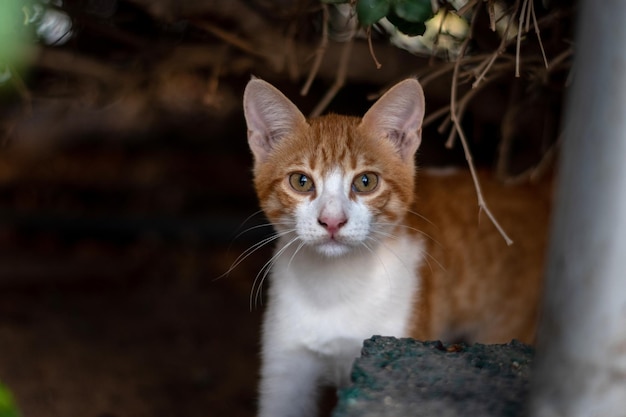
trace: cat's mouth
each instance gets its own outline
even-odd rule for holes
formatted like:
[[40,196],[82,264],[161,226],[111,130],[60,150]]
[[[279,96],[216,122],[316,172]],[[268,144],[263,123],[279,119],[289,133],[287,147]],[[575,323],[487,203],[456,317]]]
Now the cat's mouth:
[[332,257],[336,257],[341,256],[351,251],[354,246],[347,242],[345,242],[339,237],[335,235],[326,237],[323,241],[314,244],[315,249],[320,253],[325,256]]

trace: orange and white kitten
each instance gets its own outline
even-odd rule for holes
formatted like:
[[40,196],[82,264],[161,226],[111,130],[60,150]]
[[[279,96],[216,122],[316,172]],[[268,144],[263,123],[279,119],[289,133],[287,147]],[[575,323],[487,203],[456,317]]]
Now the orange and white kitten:
[[[416,188],[414,155],[420,144],[425,102],[421,87],[415,79],[403,80],[381,97],[362,118],[328,115],[307,121],[298,108],[273,86],[259,79],[252,79],[245,89],[244,104],[249,144],[254,156],[254,181],[262,209],[276,230],[277,244],[271,269],[268,307],[264,318],[259,417],[315,416],[317,395],[320,385],[342,386],[349,382],[350,366],[359,354],[363,340],[375,335],[490,343],[507,342],[514,337],[530,343],[534,337],[550,193],[538,194],[533,190],[507,189],[492,207],[509,233],[521,240],[509,248],[487,220],[479,224],[472,181],[465,172],[442,175],[421,175]],[[497,186],[484,176],[483,186],[487,195],[497,192]]]

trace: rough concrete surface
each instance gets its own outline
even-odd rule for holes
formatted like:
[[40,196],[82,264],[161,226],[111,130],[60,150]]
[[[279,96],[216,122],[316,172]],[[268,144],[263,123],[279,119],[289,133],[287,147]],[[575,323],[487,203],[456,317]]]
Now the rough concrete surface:
[[469,416],[492,417],[515,417],[524,415],[529,385],[530,365],[534,355],[533,347],[515,341],[501,345],[485,345],[443,344],[439,342],[421,342],[411,339],[403,339],[376,336],[365,341],[361,357],[355,361],[352,373],[352,385],[339,391],[339,400],[332,417],[446,417]]

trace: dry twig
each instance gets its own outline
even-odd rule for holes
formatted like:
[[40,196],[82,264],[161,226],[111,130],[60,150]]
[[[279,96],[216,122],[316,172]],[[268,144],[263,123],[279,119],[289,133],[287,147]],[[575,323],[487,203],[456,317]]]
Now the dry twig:
[[546,69],[550,67],[549,66],[545,51],[541,37],[540,31],[534,8],[534,2],[530,2],[531,13],[536,34],[539,44]]
[[300,92],[301,96],[306,96],[316,76],[327,48],[328,44],[328,27],[329,13],[327,4],[322,4],[322,12],[323,16],[322,29],[322,37],[319,45],[315,53],[315,57],[307,79],[305,83]]
[[534,8],[534,2],[532,1],[524,0],[520,11],[516,50],[516,63],[515,76],[520,78],[520,70],[519,68],[520,56],[522,28],[525,22],[526,27],[524,31],[525,34],[530,31],[530,22],[531,17],[542,55],[545,68],[548,68],[548,62],[542,40],[541,39],[540,31]]
[[495,15],[494,0],[488,0],[488,13],[490,21],[490,28],[494,33],[496,30],[496,20]]
[[[513,16],[517,13],[519,6],[519,0],[516,0],[514,6],[514,10],[509,19],[506,28],[504,32],[498,49],[494,52],[486,65],[483,70],[477,78],[472,87],[475,88],[483,79],[497,58],[504,53],[507,43],[508,39],[508,35],[511,27],[514,20]],[[471,28],[470,31],[470,35],[468,39],[471,37]],[[520,29],[518,27],[518,32]]]
[[461,16],[464,15],[470,10],[474,9],[478,2],[483,0],[472,0],[470,1],[469,1],[462,7],[457,11],[457,14]]
[[368,26],[367,31],[367,37],[369,50],[373,60],[377,69],[381,69],[382,65],[377,59],[374,51],[371,36],[371,26]]
[[457,111],[457,85],[460,65],[470,40],[472,36],[472,32],[474,27],[478,10],[480,3],[478,3],[473,17],[468,36],[462,44],[459,55],[455,63],[452,79],[451,95],[450,102],[450,113],[451,119],[458,134],[463,147],[465,156],[467,161],[474,184],[478,200],[479,212],[483,210],[490,220],[494,225],[505,241],[508,246],[514,243],[500,225],[490,210],[484,199],[481,188],[473,162],[473,160],[469,146],[463,130],[460,124]]
[[289,25],[288,32],[286,37],[285,46],[285,52],[287,65],[287,69],[289,76],[292,81],[296,81],[300,78],[299,73],[298,59],[297,58],[295,37],[297,32],[297,25],[295,21]]
[[234,34],[230,33],[224,29],[207,22],[199,21],[194,24],[200,28],[209,32],[226,43],[248,54],[262,58],[271,63],[272,66],[276,69],[281,69],[285,58],[277,54],[271,53],[250,43]]
[[[524,25],[524,19],[525,19],[528,6],[528,0],[523,0],[522,6],[519,15],[519,22],[517,34],[516,51],[516,55],[515,76],[520,78],[519,66],[520,60],[521,38],[522,32],[522,28]],[[525,22],[528,23],[528,20]],[[512,21],[512,16],[511,19]]]
[[310,114],[310,117],[315,117],[320,115],[330,103],[337,93],[343,86],[345,83],[348,65],[354,39],[354,36],[350,36],[350,40],[346,41],[341,55],[338,69],[336,74],[335,81],[323,97]]

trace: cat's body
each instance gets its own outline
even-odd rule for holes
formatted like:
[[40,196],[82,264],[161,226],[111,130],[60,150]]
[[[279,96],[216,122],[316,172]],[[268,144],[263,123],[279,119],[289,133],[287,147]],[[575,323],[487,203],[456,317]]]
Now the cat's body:
[[[263,357],[260,392],[260,417],[315,416],[316,394],[321,384],[340,386],[347,383],[352,362],[358,356],[363,340],[373,335],[412,336],[425,340],[437,339],[492,343],[517,339],[533,341],[547,215],[547,191],[543,198],[507,192],[513,200],[503,200],[503,207],[493,207],[509,233],[523,240],[509,249],[490,223],[479,224],[472,183],[466,172],[445,176],[419,176],[416,188],[414,154],[419,145],[424,104],[421,88],[415,80],[406,80],[387,92],[362,119],[333,115],[307,121],[291,102],[266,82],[254,79],[249,83],[244,98],[249,141],[255,157],[255,186],[263,209],[278,233],[263,331]],[[535,234],[526,245],[525,234]]]

